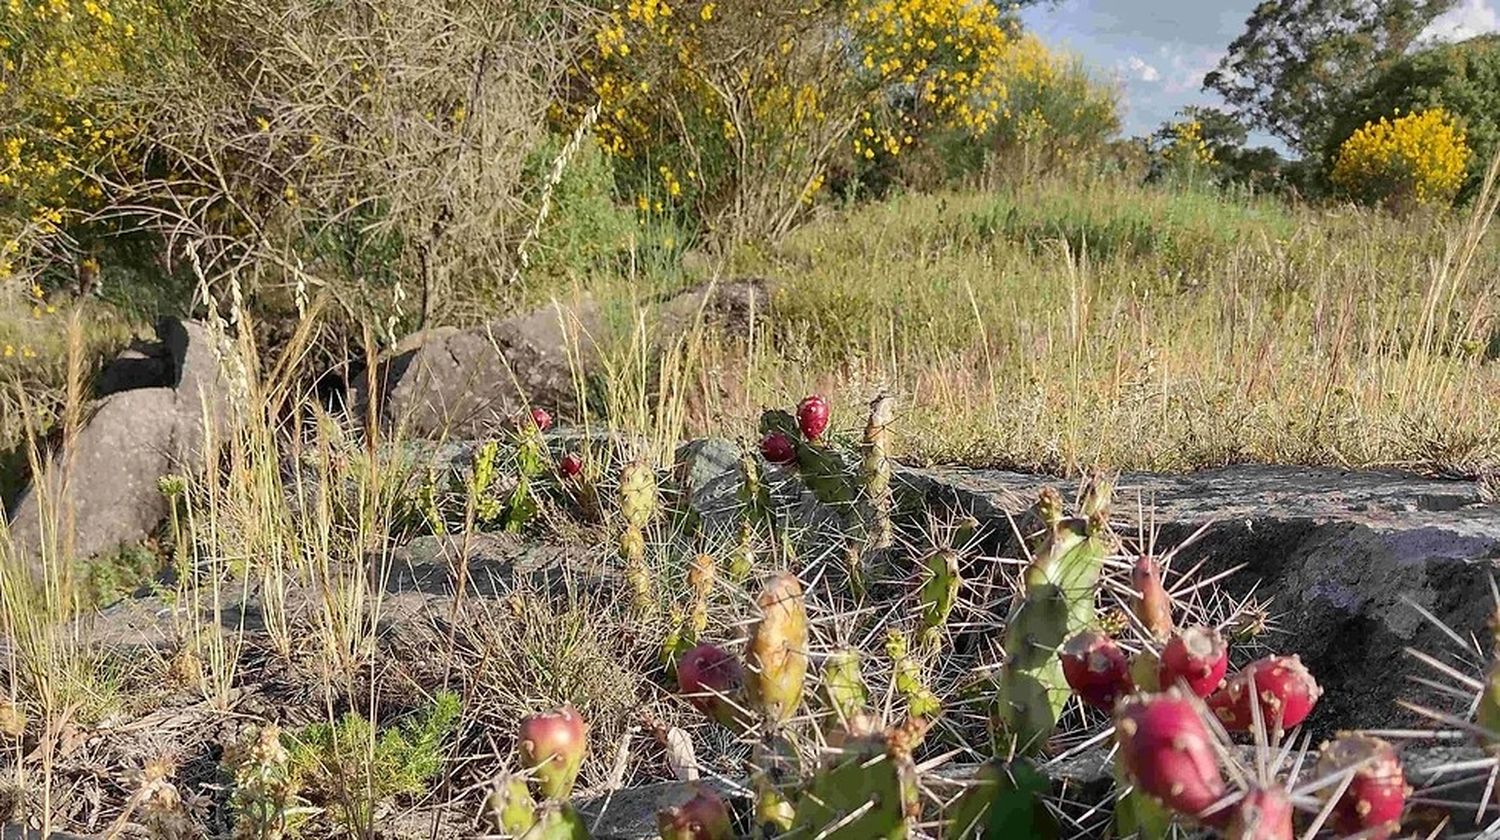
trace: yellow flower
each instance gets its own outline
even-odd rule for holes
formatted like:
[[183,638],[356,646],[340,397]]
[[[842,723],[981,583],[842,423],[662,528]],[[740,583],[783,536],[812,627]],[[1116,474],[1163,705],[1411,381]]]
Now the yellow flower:
[[712,20],[715,9],[715,3],[707,3],[700,9],[700,19],[706,22]]

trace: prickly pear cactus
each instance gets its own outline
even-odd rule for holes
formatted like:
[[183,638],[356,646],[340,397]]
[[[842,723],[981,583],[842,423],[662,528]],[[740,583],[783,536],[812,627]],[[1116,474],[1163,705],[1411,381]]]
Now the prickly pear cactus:
[[559,802],[549,802],[538,809],[536,822],[524,834],[520,835],[520,840],[590,840],[590,836],[583,818],[570,804]]
[[756,602],[760,617],[751,630],[746,652],[747,680],[751,700],[773,727],[787,721],[796,711],[802,696],[807,667],[808,621],[802,587],[794,574],[781,573],[770,580]]
[[947,830],[944,836],[962,840],[978,840],[982,838],[1037,838],[1041,840],[1054,840],[1062,835],[1060,825],[1043,800],[1052,785],[1026,758],[1009,762],[996,760],[983,765],[969,782],[968,788],[946,816]]
[[847,510],[857,497],[856,488],[851,469],[846,466],[839,451],[833,447],[810,443],[803,438],[795,418],[785,410],[768,410],[761,415],[760,429],[763,434],[778,432],[787,436],[795,448],[798,471],[806,485],[821,502],[842,510]]
[[919,640],[923,647],[933,649],[940,647],[948,618],[957,601],[961,584],[958,551],[951,549],[942,549],[928,555],[922,562],[922,573],[925,578],[919,590],[921,633]]
[[895,542],[891,515],[892,503],[889,428],[894,419],[895,403],[891,396],[883,393],[872,399],[861,448],[860,480],[865,498],[870,510],[870,541],[873,548],[887,548]]
[[492,831],[518,837],[523,836],[537,821],[537,807],[523,778],[508,775],[496,781],[494,788],[485,800],[484,817]]
[[884,648],[893,665],[895,689],[906,701],[908,714],[918,717],[927,718],[935,717],[941,709],[941,702],[922,679],[921,664],[911,655],[908,637],[897,628],[889,628]]
[[1107,522],[1109,485],[1096,480],[1085,490],[1083,506],[1088,518],[1064,518],[1061,498],[1053,489],[1044,492],[1037,506],[1047,530],[1022,577],[1022,588],[1009,614],[1003,645],[1007,658],[1000,675],[994,725],[999,754],[1031,754],[1041,749],[1052,733],[1070,692],[1057,652],[1067,639],[1094,624],[1096,591],[1102,566],[1115,541]]
[[839,722],[848,722],[865,711],[868,701],[868,689],[862,676],[859,652],[851,648],[832,653],[825,662],[822,671],[822,691],[827,702]]
[[868,840],[876,837],[900,840],[909,836],[907,804],[911,799],[914,771],[909,754],[891,745],[883,733],[853,735],[844,741],[835,762],[821,769],[811,780],[799,800],[791,837],[833,840]]
[[657,510],[658,496],[655,474],[647,464],[638,461],[625,465],[620,474],[619,496],[620,508],[627,524],[620,537],[619,552],[625,564],[625,574],[632,591],[633,605],[638,612],[648,612],[655,603],[650,572],[645,563],[645,539],[643,529]]

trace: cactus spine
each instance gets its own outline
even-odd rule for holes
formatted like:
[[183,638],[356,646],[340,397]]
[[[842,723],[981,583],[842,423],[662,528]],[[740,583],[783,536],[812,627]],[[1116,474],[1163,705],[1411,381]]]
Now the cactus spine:
[[865,497],[871,512],[870,542],[873,548],[881,549],[890,547],[895,542],[891,515],[892,507],[889,427],[894,419],[894,398],[882,392],[871,401],[868,419],[863,438],[860,475]]
[[632,592],[633,606],[639,612],[649,612],[654,602],[652,580],[645,562],[645,540],[643,529],[655,513],[658,505],[657,483],[654,473],[644,462],[638,461],[625,465],[620,475],[619,498],[621,511],[626,521],[626,526],[620,537],[619,550],[625,565],[625,575]]
[[1096,587],[1103,564],[1114,543],[1107,521],[1110,485],[1096,479],[1085,489],[1083,509],[1088,518],[1064,518],[1061,497],[1053,490],[1044,491],[1037,505],[1046,530],[1022,578],[1023,589],[1011,608],[1003,642],[1006,660],[1000,674],[994,728],[1001,754],[1029,754],[1041,749],[1052,733],[1070,692],[1057,652],[1066,640],[1094,624]]

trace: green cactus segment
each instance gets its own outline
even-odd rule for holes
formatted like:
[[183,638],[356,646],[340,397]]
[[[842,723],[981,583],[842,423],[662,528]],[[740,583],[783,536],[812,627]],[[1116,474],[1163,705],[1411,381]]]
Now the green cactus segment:
[[870,411],[861,448],[860,479],[865,499],[870,511],[871,525],[870,530],[872,547],[879,549],[891,546],[895,540],[891,516],[892,506],[889,428],[894,419],[894,400],[889,395],[879,394],[870,404]]
[[1062,835],[1060,825],[1043,800],[1051,788],[1050,781],[1024,759],[1008,763],[995,761],[982,766],[976,773],[967,791],[958,799],[947,818],[947,831],[944,836],[961,840],[978,840],[982,838],[1037,838],[1041,840],[1054,840]]
[[863,678],[859,653],[853,649],[846,649],[834,653],[826,660],[822,670],[822,689],[829,706],[833,709],[839,722],[847,722],[866,709],[868,702],[868,689]]
[[795,809],[786,792],[799,774],[795,752],[791,745],[779,736],[772,736],[752,746],[750,782],[755,796],[754,823],[758,836],[780,837],[791,829],[795,818]]
[[1500,744],[1500,660],[1497,660],[1491,667],[1486,677],[1476,712],[1476,723],[1487,732],[1486,743],[1491,746]]
[[590,836],[583,818],[570,804],[553,802],[542,806],[538,811],[536,822],[524,834],[520,835],[520,840],[590,840]]
[[1116,753],[1114,768],[1117,795],[1114,816],[1116,836],[1124,838],[1135,836],[1141,840],[1164,840],[1171,835],[1173,813],[1160,802],[1135,790],[1127,777],[1120,755]]
[[1048,528],[1023,575],[1023,590],[1010,610],[1003,645],[1007,658],[1000,676],[995,725],[998,747],[1003,754],[1029,754],[1041,749],[1051,735],[1070,694],[1057,653],[1064,641],[1094,624],[1096,591],[1103,564],[1113,544],[1105,509],[1109,492],[1106,486],[1095,484],[1085,492],[1084,509],[1092,511],[1090,518],[1063,518],[1060,497],[1053,491],[1043,493],[1037,509]]
[[823,503],[843,509],[852,504],[857,497],[856,489],[851,470],[845,464],[837,449],[809,443],[803,438],[795,418],[788,412],[781,410],[768,410],[761,415],[760,433],[779,432],[786,435],[795,447],[799,473],[810,491]]
[[944,549],[928,555],[922,562],[925,579],[919,590],[920,619],[922,627],[921,642],[924,647],[935,648],[941,645],[944,627],[957,600],[961,584],[959,569],[960,553],[951,549]]
[[845,745],[838,762],[816,774],[798,801],[794,826],[790,836],[801,838],[823,838],[827,840],[867,840],[874,838],[901,840],[909,835],[905,803],[909,800],[905,780],[911,777],[901,769],[902,759],[887,753],[883,737],[859,738]]
[[537,807],[523,778],[508,775],[498,780],[486,800],[484,807],[484,818],[491,830],[515,837],[521,836],[535,824]]
[[756,523],[769,522],[774,508],[769,488],[764,479],[759,460],[747,449],[741,454],[740,465],[742,483],[738,493],[742,506],[747,523]]
[[941,702],[922,680],[920,663],[910,655],[908,638],[899,629],[891,628],[888,632],[885,647],[886,653],[893,663],[895,688],[907,701],[907,711],[910,716],[930,719],[936,716],[941,709]]

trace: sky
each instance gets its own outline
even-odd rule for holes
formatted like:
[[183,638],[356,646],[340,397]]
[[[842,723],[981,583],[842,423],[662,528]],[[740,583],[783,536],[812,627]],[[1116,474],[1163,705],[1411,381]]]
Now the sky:
[[[1259,0],[1065,0],[1025,8],[1020,15],[1028,28],[1050,46],[1078,53],[1099,75],[1116,81],[1122,95],[1124,135],[1147,135],[1185,106],[1217,103],[1217,97],[1201,90],[1203,74],[1215,67],[1229,43],[1243,31],[1244,22]],[[1500,0],[1459,0],[1455,8],[1434,22],[1423,37],[1432,40],[1457,40],[1500,29]],[[1252,137],[1252,141],[1268,142],[1266,137]]]

